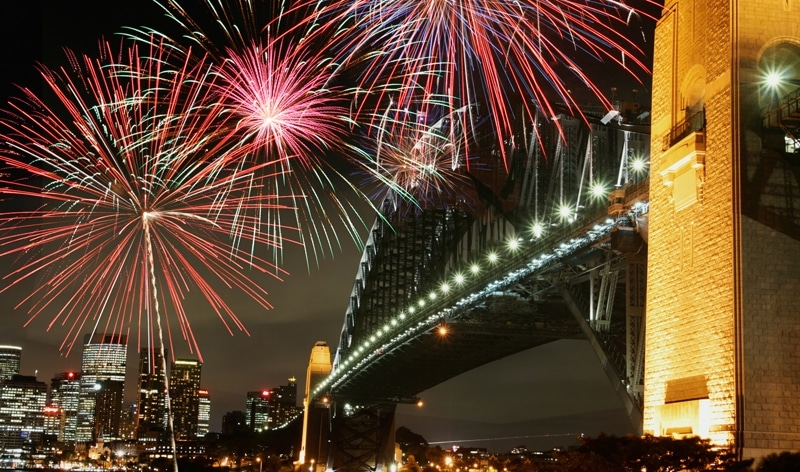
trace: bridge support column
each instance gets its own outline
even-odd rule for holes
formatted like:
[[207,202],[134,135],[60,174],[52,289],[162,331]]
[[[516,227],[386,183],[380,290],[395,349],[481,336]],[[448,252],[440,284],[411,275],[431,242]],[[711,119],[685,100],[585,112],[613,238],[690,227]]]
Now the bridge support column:
[[732,446],[744,458],[755,458],[775,452],[800,450],[800,435],[796,419],[800,413],[800,272],[800,188],[800,174],[797,163],[797,114],[792,112],[800,76],[800,4],[791,1],[743,0],[710,3],[685,0],[667,0],[656,28],[654,45],[651,173],[646,317],[647,321],[644,414],[644,432],[667,436],[699,436],[719,445]]
[[558,289],[564,301],[574,318],[589,341],[615,391],[622,402],[631,421],[636,431],[641,432],[642,418],[641,409],[626,388],[626,382],[621,377],[608,357],[601,342],[590,325],[586,315],[579,306],[577,301],[570,290],[567,286],[562,286]]
[[395,404],[385,404],[361,409],[345,414],[341,406],[337,407],[335,416],[332,420],[332,439],[328,461],[328,469],[338,472],[388,472],[392,464],[396,463],[395,452]]

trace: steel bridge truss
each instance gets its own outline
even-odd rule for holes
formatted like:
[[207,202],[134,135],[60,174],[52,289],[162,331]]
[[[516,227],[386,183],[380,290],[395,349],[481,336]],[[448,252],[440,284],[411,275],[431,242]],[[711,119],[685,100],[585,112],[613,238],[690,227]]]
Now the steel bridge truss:
[[[384,201],[383,216],[373,226],[358,268],[331,374],[313,394],[331,398],[332,434],[327,467],[335,471],[374,470],[388,462],[387,441],[393,443],[393,414],[396,403],[416,402],[418,393],[480,365],[559,339],[588,338],[635,424],[641,422],[644,340],[645,244],[637,230],[637,221],[646,214],[649,179],[629,183],[628,156],[632,154],[635,131],[600,128],[588,133],[574,126],[549,135],[553,150],[549,184],[540,168],[540,156],[529,155],[517,161],[537,164],[512,167],[511,178],[519,184],[515,213],[504,212],[499,204],[482,217],[460,208],[414,211],[403,207],[402,201]],[[607,203],[587,207],[580,193],[602,174],[615,174],[618,188]],[[563,205],[564,197],[576,187],[578,196],[567,222],[549,225],[539,199],[543,196],[554,205]],[[518,237],[522,212],[546,223],[551,232],[528,239]],[[464,297],[444,296],[441,282],[454,273],[467,273],[467,281],[457,289]],[[503,254],[503,262],[470,274],[470,261],[495,251]],[[525,246],[516,252],[506,247],[507,235]],[[563,135],[582,145],[565,146]],[[548,140],[541,129],[530,136]],[[616,149],[603,159],[603,148]],[[535,142],[536,150],[549,144]]]

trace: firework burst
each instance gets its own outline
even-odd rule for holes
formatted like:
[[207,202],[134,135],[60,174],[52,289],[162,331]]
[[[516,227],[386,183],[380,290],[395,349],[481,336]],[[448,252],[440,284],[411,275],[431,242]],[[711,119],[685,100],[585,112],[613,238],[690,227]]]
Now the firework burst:
[[[308,263],[327,254],[333,255],[341,246],[336,229],[343,229],[358,246],[367,227],[359,216],[357,205],[370,202],[345,176],[351,165],[344,142],[355,124],[348,118],[348,101],[342,88],[335,86],[335,71],[324,54],[326,50],[285,32],[280,35],[274,32],[285,29],[294,31],[284,16],[282,3],[256,1],[227,5],[210,0],[203,2],[203,12],[189,11],[172,0],[159,3],[185,31],[188,41],[200,46],[212,59],[218,80],[214,87],[215,98],[228,116],[231,126],[227,131],[238,136],[241,146],[237,155],[245,165],[266,161],[279,161],[282,172],[274,178],[265,180],[263,188],[252,188],[253,193],[265,191],[294,201],[291,224],[299,228]],[[187,56],[192,56],[192,49],[161,35],[176,50]],[[285,211],[265,212],[268,222],[289,217]],[[153,38],[153,30],[148,30],[145,39]],[[142,39],[141,31],[133,36]],[[211,22],[200,22],[209,17]]]
[[382,108],[390,96],[401,108],[419,99],[417,91],[449,98],[449,109],[468,107],[474,119],[489,118],[499,143],[513,139],[516,122],[522,117],[532,120],[536,110],[541,110],[545,116],[555,116],[559,103],[579,116],[580,110],[569,84],[576,82],[590,91],[608,109],[611,105],[581,65],[579,56],[601,61],[609,67],[647,72],[640,48],[623,33],[636,10],[616,0],[537,0],[487,2],[482,0],[434,0],[422,2],[415,0],[344,0],[329,2],[306,0],[298,4],[297,10],[314,10],[307,22],[320,26],[314,34],[331,38],[330,46],[338,63],[357,72],[363,99],[357,107],[359,116]]
[[[203,61],[185,62],[176,68],[163,47],[126,46],[116,56],[109,45],[102,47],[100,59],[70,55],[72,70],[40,69],[48,90],[55,98],[52,107],[28,90],[22,99],[13,101],[3,117],[0,156],[6,171],[0,179],[0,192],[8,209],[0,215],[0,255],[15,258],[18,264],[5,278],[5,293],[34,278],[37,286],[18,304],[27,308],[31,319],[52,313],[48,329],[58,324],[68,326],[62,349],[69,352],[86,329],[122,333],[138,327],[140,345],[150,345],[156,327],[161,338],[161,319],[165,319],[170,341],[176,328],[192,350],[201,355],[183,301],[203,298],[229,331],[247,331],[223,297],[228,290],[246,294],[268,310],[267,291],[249,275],[270,274],[279,279],[284,273],[272,262],[256,255],[259,247],[276,248],[288,243],[289,228],[253,221],[253,214],[264,209],[288,208],[275,194],[252,194],[251,187],[281,171],[274,161],[243,165],[233,157],[239,145],[220,124],[226,118],[211,96],[215,78]],[[250,246],[244,251],[233,244],[234,236]]]
[[465,203],[465,190],[470,187],[466,171],[467,150],[469,143],[462,140],[454,141],[452,136],[465,136],[459,130],[468,111],[464,109],[442,112],[446,107],[432,99],[420,104],[414,109],[390,107],[379,116],[372,120],[373,125],[368,132],[367,145],[357,148],[362,156],[362,171],[366,176],[367,187],[373,187],[371,196],[375,201],[394,200],[398,198],[412,202],[418,209],[451,207]]

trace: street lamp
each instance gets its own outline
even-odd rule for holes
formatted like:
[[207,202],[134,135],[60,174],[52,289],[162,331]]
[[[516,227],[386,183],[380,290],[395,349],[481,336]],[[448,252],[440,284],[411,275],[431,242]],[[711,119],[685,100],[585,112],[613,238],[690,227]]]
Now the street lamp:
[[257,463],[258,461],[259,467],[259,472],[262,472],[263,470],[263,464],[262,459],[260,456],[256,458]]

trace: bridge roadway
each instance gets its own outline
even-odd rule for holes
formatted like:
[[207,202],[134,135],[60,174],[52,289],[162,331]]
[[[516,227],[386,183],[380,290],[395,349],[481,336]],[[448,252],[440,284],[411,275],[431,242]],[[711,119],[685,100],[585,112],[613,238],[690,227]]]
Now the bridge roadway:
[[[619,254],[610,254],[612,234],[633,228],[632,219],[646,212],[647,180],[627,189],[626,210],[619,215],[609,215],[608,206],[599,205],[585,212],[578,221],[551,228],[549,233],[538,238],[516,240],[518,247],[511,249],[505,240],[487,250],[479,272],[473,273],[468,265],[451,269],[449,291],[433,290],[405,309],[398,307],[398,314],[380,327],[356,340],[348,354],[339,353],[333,372],[314,393],[343,399],[351,406],[369,406],[376,403],[414,403],[419,393],[480,365],[559,339],[587,338],[559,289],[564,286],[574,286],[589,279],[589,263],[602,264],[612,260],[619,265],[622,261]],[[454,281],[459,272],[465,277],[461,285]],[[498,254],[495,263],[488,260],[490,253]]]
[[[571,124],[562,116],[560,128],[531,133],[542,141],[528,143],[529,152],[516,158],[507,181],[496,183],[483,174],[475,178],[475,190],[484,210],[475,212],[476,206],[418,211],[402,207],[402,202],[386,201],[365,245],[330,374],[313,387],[309,411],[305,459],[315,459],[317,467],[339,471],[367,471],[389,466],[394,456],[394,411],[398,403],[414,402],[421,392],[480,365],[560,339],[588,338],[634,422],[640,428],[643,363],[646,216],[649,180],[645,171],[637,179],[628,174],[630,155],[649,156],[649,132],[597,122],[589,129],[576,119]],[[594,201],[581,193],[599,180],[619,182],[608,200]],[[536,231],[525,218],[562,209],[566,197],[573,199],[562,218],[555,217]],[[544,148],[547,160],[534,154]]]

